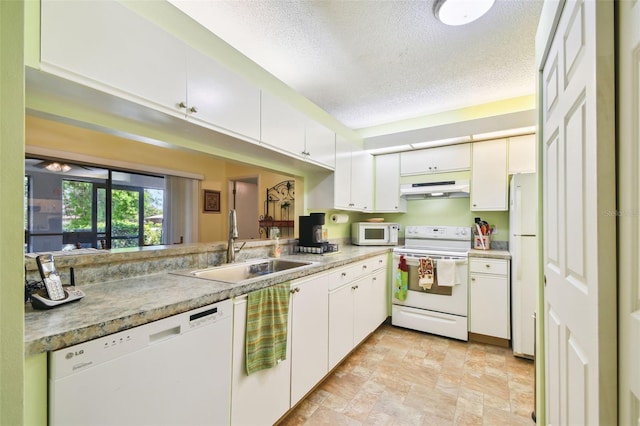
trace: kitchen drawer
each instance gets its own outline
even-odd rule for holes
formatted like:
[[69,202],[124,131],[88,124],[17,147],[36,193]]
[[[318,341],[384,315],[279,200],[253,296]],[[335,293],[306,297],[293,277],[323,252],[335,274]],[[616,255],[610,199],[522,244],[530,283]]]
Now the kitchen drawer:
[[470,273],[479,273],[499,275],[508,275],[508,261],[500,259],[491,259],[483,258],[481,259],[470,259]]
[[370,259],[366,261],[367,268],[367,272],[370,273],[387,267],[388,260],[388,256],[386,255],[381,255]]
[[369,272],[377,271],[379,269],[383,269],[387,267],[387,263],[389,262],[389,256],[385,255],[375,257],[369,261]]
[[329,290],[335,289],[345,284],[353,281],[357,279],[363,275],[363,268],[364,262],[358,262],[351,265],[340,268],[334,271],[329,274]]
[[337,269],[329,274],[329,290],[333,290],[345,284],[356,280],[366,275],[387,267],[388,257],[387,255],[381,255],[365,260]]

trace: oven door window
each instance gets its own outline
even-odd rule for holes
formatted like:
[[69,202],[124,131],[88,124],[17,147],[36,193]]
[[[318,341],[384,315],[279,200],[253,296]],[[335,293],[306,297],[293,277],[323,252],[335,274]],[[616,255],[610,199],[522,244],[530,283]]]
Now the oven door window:
[[408,290],[417,292],[422,293],[435,294],[447,296],[451,296],[453,291],[453,287],[447,286],[439,286],[437,283],[437,266],[434,270],[434,283],[430,289],[423,289],[419,284],[418,264],[414,264],[414,262],[408,262]]

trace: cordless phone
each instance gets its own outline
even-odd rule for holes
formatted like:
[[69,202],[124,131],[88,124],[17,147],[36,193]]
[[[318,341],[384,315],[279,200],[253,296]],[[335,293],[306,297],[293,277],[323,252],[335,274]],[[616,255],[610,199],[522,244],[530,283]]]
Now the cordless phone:
[[63,299],[66,297],[60,277],[55,266],[53,255],[49,254],[36,256],[36,260],[41,277],[46,289],[49,300],[55,301]]
[[60,276],[55,266],[53,255],[49,254],[36,256],[36,262],[44,285],[44,289],[31,294],[31,303],[34,309],[50,309],[59,305],[79,300],[85,296],[83,292],[75,287],[74,270],[70,267],[71,286],[63,287]]

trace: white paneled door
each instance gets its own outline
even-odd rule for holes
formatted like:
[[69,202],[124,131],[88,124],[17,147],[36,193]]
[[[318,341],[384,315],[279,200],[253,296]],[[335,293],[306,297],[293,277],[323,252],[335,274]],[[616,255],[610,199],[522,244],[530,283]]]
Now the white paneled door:
[[617,3],[619,8],[618,19],[619,44],[618,51],[618,157],[618,216],[619,236],[618,246],[619,250],[619,368],[619,425],[640,425],[640,278],[638,262],[640,258],[640,175],[639,171],[640,163],[640,81],[640,3],[636,1],[622,1]]
[[546,43],[538,33],[537,50],[541,72],[539,106],[541,114],[543,179],[544,293],[546,405],[546,423],[553,425],[594,425],[617,424],[616,300],[616,231],[615,212],[615,174],[613,1],[582,0],[557,3],[556,26],[552,26]]

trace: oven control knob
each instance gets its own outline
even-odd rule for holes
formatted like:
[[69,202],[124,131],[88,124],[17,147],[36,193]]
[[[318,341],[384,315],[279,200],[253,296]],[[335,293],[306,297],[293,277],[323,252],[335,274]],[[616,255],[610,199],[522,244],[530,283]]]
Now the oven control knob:
[[467,229],[465,228],[458,228],[457,234],[463,236],[467,235]]

